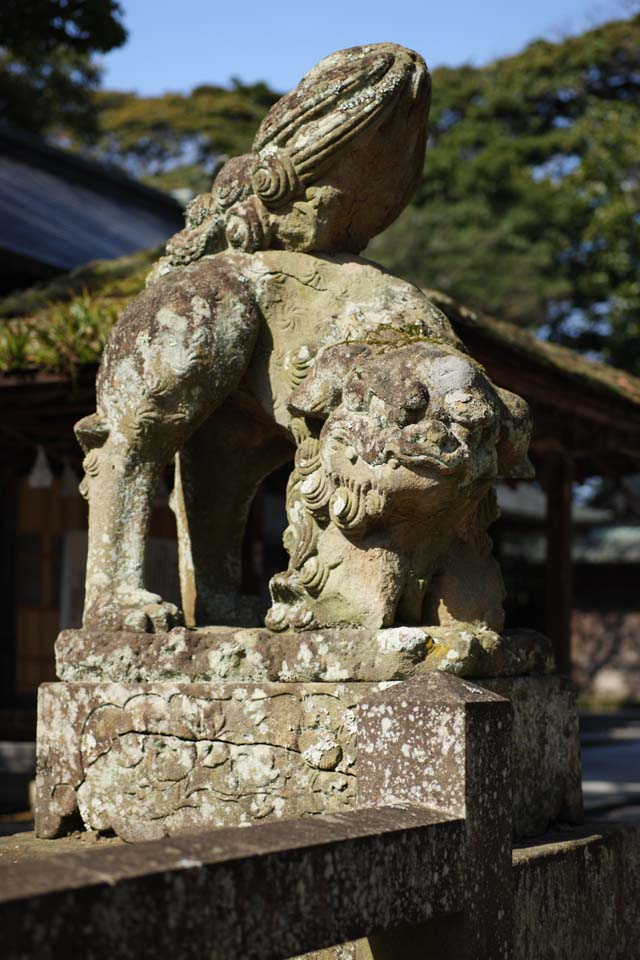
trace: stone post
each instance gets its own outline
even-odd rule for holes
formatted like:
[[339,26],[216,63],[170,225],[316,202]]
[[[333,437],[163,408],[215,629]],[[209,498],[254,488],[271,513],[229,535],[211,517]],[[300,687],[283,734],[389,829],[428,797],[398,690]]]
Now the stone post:
[[465,892],[458,914],[428,922],[423,926],[370,938],[370,949],[374,960],[408,960],[450,958],[476,960],[508,960],[512,955],[511,794],[511,738],[512,710],[510,702],[473,684],[445,673],[431,673],[372,695],[359,706],[358,733],[358,804],[365,807],[408,803],[439,808],[466,819]]

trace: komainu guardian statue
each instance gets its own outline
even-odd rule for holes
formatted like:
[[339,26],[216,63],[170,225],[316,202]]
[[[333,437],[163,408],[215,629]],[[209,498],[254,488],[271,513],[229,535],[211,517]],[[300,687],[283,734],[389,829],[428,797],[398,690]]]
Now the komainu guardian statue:
[[288,525],[283,535],[290,566],[271,580],[272,605],[265,620],[271,631],[306,631],[332,627],[375,629],[401,624],[480,623],[498,631],[502,625],[502,582],[486,531],[496,514],[493,487],[496,477],[527,476],[528,414],[523,400],[493,385],[453,332],[445,316],[415,287],[359,256],[371,238],[386,228],[406,206],[422,173],[430,92],[430,76],[420,55],[395,45],[384,43],[344,50],[324,59],[264,118],[250,153],[225,163],[209,192],[188,205],[186,228],[170,240],[145,289],[126,309],[109,338],[98,377],[96,413],[77,423],[77,435],[86,453],[83,487],[91,508],[84,626],[108,630],[164,631],[182,622],[182,612],[144,588],[143,564],[150,507],[161,472],[176,457],[174,505],[178,523],[182,602],[187,625],[241,623],[240,552],[248,508],[262,479],[281,464],[294,461],[287,492]]
[[[328,56],[265,116],[250,153],[225,164],[208,193],[189,204],[186,228],[171,240],[142,293],[128,307],[111,333],[97,380],[97,411],[76,426],[85,455],[83,489],[89,501],[89,549],[83,629],[62,631],[55,645],[59,682],[42,684],[39,691],[36,802],[37,836],[55,837],[83,826],[134,841],[264,820],[349,811],[361,802],[360,706],[395,682],[425,680],[432,671],[454,673],[513,700],[515,737],[512,814],[515,836],[530,836],[554,818],[578,820],[582,809],[576,713],[566,681],[555,674],[548,641],[530,631],[503,631],[503,585],[486,530],[496,515],[494,480],[528,475],[529,417],[524,401],[492,384],[424,293],[360,256],[369,241],[402,211],[422,174],[430,91],[428,69],[418,54],[385,42]],[[285,463],[293,464],[286,496],[288,568],[271,578],[271,606],[263,623],[240,588],[241,546],[249,507],[262,478]],[[145,589],[144,556],[150,510],[159,477],[175,458],[173,501],[179,539],[182,610]],[[499,761],[503,797],[486,802],[492,819],[499,801],[507,818],[511,785]],[[441,712],[435,709],[433,724],[416,735],[438,745]]]

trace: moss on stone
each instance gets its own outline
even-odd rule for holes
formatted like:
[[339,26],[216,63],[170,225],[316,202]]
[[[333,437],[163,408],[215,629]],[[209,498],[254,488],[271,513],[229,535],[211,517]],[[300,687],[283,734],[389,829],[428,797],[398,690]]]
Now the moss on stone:
[[70,376],[74,375],[78,366],[99,362],[108,335],[118,315],[120,304],[109,299],[94,297],[86,291],[66,301],[52,303],[32,317],[19,317],[5,321],[0,327],[0,370],[15,372],[36,371],[43,370],[60,372]]
[[155,247],[118,258],[91,261],[55,278],[22,291],[18,291],[0,299],[0,318],[9,319],[20,317],[32,317],[41,311],[48,309],[52,302],[64,302],[87,291],[97,297],[115,299],[128,299],[135,295],[143,288],[146,275],[152,264],[162,253],[162,247]]

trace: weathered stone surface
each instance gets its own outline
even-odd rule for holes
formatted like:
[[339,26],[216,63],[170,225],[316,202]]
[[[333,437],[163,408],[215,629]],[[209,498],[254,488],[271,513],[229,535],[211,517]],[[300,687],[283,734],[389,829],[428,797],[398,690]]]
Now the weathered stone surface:
[[356,722],[354,709],[361,697],[382,685],[368,684],[106,684],[59,683],[41,685],[39,698],[36,828],[40,836],[54,836],[63,830],[78,807],[86,829],[113,830],[125,840],[145,840],[186,831],[249,823],[258,819],[289,817],[344,810],[355,806]]
[[93,832],[77,831],[55,839],[39,838],[33,830],[26,830],[18,833],[0,836],[0,872],[6,868],[10,869],[15,863],[44,859],[64,853],[75,854],[91,848],[104,849],[111,846],[121,846],[125,842],[114,836],[103,836]]
[[[215,685],[187,685],[177,690],[168,684],[146,684],[142,695],[121,684],[50,684],[50,692],[66,691],[61,702],[77,724],[79,707],[86,716],[78,749],[84,780],[76,789],[84,821],[92,815],[90,804],[118,830],[118,817],[129,831],[124,803],[136,804],[146,790],[146,818],[157,818],[161,799],[174,810],[185,808],[196,792],[212,787],[193,770],[188,773],[172,738],[205,740],[204,764],[216,745],[230,746],[224,720],[233,720],[233,745],[238,743],[238,729],[248,726],[243,745],[257,749],[255,734],[283,747],[292,727],[271,723],[264,700],[285,701],[285,713],[275,718],[280,721],[294,712],[286,700],[302,690],[302,700],[330,696],[348,703],[348,686],[359,688],[366,701],[357,708],[360,808],[353,812],[360,838],[365,824],[376,821],[368,805],[385,808],[390,802],[401,824],[408,809],[428,818],[434,833],[429,858],[406,842],[402,874],[420,877],[420,912],[409,902],[391,907],[397,922],[389,924],[379,915],[371,922],[353,922],[349,903],[341,905],[342,921],[333,923],[333,936],[316,934],[313,917],[318,901],[326,906],[326,897],[315,891],[329,882],[332,890],[342,865],[337,860],[320,872],[309,863],[304,887],[313,892],[313,909],[298,947],[317,948],[366,933],[374,955],[385,956],[389,929],[394,942],[419,944],[424,936],[431,942],[434,928],[423,927],[426,920],[437,921],[435,943],[442,935],[459,960],[478,954],[509,959],[511,908],[510,704],[499,696],[445,673],[430,673],[405,683],[382,685],[309,685],[219,686],[217,703],[197,696]],[[315,742],[302,751],[306,730],[288,747],[324,771],[338,771],[352,744],[327,743],[319,728],[326,715],[325,703],[314,705],[311,726]],[[274,959],[282,955],[263,935],[255,955]],[[288,853],[295,859],[302,831],[298,823],[289,823],[293,835]],[[110,869],[104,852],[102,878],[116,886],[120,878]],[[364,882],[352,892],[357,903],[370,896]],[[121,753],[115,762],[126,769],[120,781],[109,754]],[[349,814],[335,814],[338,838]],[[117,864],[127,860],[117,848],[108,852]],[[142,740],[148,741],[152,759],[146,765]],[[219,701],[237,699],[245,710],[239,714],[234,706]],[[234,955],[233,942],[219,953],[226,958]],[[94,777],[94,768],[106,758],[107,768]],[[264,788],[263,772],[251,792]],[[65,730],[64,717],[56,717],[55,726]],[[109,699],[96,704],[95,690]],[[328,717],[330,730],[335,729],[336,716]],[[176,851],[161,847],[160,858]],[[287,796],[286,777],[278,793]],[[81,694],[70,704],[70,690]],[[227,778],[234,775],[232,754]],[[140,808],[132,826],[140,826]],[[437,907],[430,891],[439,891]],[[265,900],[275,896],[270,884]],[[218,782],[210,792],[222,793]],[[306,843],[317,843],[312,833]]]
[[367,940],[347,943],[332,947],[319,951],[313,951],[292,959],[294,960],[371,960],[371,953]]
[[[640,935],[640,824],[622,826],[593,822],[565,832],[554,831],[544,838],[513,850],[515,960],[636,960]],[[31,834],[0,838],[0,911],[16,908],[23,928],[3,919],[4,949],[9,960],[8,932],[20,940],[22,955],[44,957],[35,950],[27,954],[36,931],[31,910],[26,908],[26,898],[36,895],[32,881],[36,875],[44,896],[53,891],[52,874],[42,867],[43,860],[56,860],[65,853],[63,869],[53,875],[64,883],[75,930],[87,907],[85,898],[79,908],[82,883],[92,882],[83,858],[77,871],[74,865],[76,856],[91,851],[101,854],[104,848],[121,846],[117,840],[102,840],[89,845],[78,836],[49,841],[37,841]],[[373,960],[367,941],[363,940],[305,954],[299,960]],[[191,935],[199,936],[197,924],[208,925],[211,894],[203,883],[190,899]],[[163,903],[149,900],[149,923],[154,925],[150,938],[156,949],[160,939],[165,937]],[[144,859],[138,876],[151,873],[150,884],[157,864],[157,844],[140,848]],[[127,947],[124,930],[115,951],[107,939],[103,957],[122,956]],[[92,877],[104,878],[105,863],[98,859],[91,859]],[[186,858],[182,842],[170,840],[177,863]],[[208,837],[207,855],[218,849],[224,833]],[[26,874],[16,870],[16,862],[35,860]],[[399,828],[398,809],[393,808],[392,827]],[[289,842],[292,838],[289,824],[282,824]],[[79,880],[78,886],[70,889],[70,878]],[[437,952],[430,953],[429,960],[441,960]],[[252,918],[256,915],[249,911],[238,916]],[[51,909],[54,916],[58,909],[57,902]],[[451,960],[451,954],[444,953],[443,960]],[[408,960],[401,953],[398,960]],[[382,830],[379,820],[375,829]]]
[[543,834],[550,822],[581,823],[583,818],[580,747],[575,695],[568,681],[557,675],[483,679],[477,681],[481,686],[511,700],[514,713],[513,743],[512,747],[514,836],[518,838]]
[[483,678],[553,673],[555,669],[555,664],[552,643],[548,638],[532,630],[518,629],[507,630],[500,634],[476,624],[465,627],[423,627],[428,636],[427,650],[424,665],[425,669],[451,673],[464,678],[476,680]]
[[[291,816],[352,807],[356,803],[357,747],[355,707],[374,689],[384,689],[389,682],[279,683],[268,681],[182,683],[177,681],[142,683],[72,682],[43,685],[39,697],[37,819],[39,835],[51,837],[73,826],[78,802],[87,829],[113,829],[126,839],[142,839],[199,828],[244,823],[265,817]],[[476,680],[480,685],[512,700],[514,712],[513,768],[513,830],[516,837],[539,835],[552,821],[579,822],[582,815],[578,729],[573,696],[566,682],[555,675]]]
[[592,822],[572,835],[561,836],[514,851],[514,872],[516,959],[523,960],[638,960],[640,952],[640,826],[614,826]]
[[[497,516],[491,483],[504,468],[499,449],[503,429],[511,416],[513,433],[522,436],[521,458],[526,448],[526,414],[518,415],[464,356],[433,342],[413,342],[409,332],[379,330],[326,348],[288,402],[290,409],[325,421],[316,438],[312,432],[299,445],[287,492],[288,526],[283,540],[291,558],[287,572],[271,579],[273,605],[264,622],[273,630],[303,630],[319,626],[384,627],[396,622],[446,624],[478,622],[501,630],[503,587],[485,530]],[[373,303],[367,316],[375,316]]]
[[[640,825],[622,826],[591,823],[573,831],[552,833],[542,840],[513,850],[514,927],[514,960],[637,960],[640,954]],[[298,960],[409,960],[407,952],[376,954],[365,940],[306,955]],[[440,949],[433,947],[428,954],[416,953],[417,957],[428,956],[430,960],[451,960],[452,955],[442,943]]]
[[299,634],[276,634],[264,629],[217,627],[190,629],[181,627],[151,636],[130,631],[67,630],[61,633],[56,643],[57,672],[61,680],[131,682],[173,680],[177,681],[312,682],[402,680],[428,669],[449,672],[464,677],[474,677],[546,673],[553,671],[553,654],[550,641],[534,631],[516,630],[499,635],[488,629],[470,625],[467,629],[439,627],[395,627],[382,630],[330,629]]

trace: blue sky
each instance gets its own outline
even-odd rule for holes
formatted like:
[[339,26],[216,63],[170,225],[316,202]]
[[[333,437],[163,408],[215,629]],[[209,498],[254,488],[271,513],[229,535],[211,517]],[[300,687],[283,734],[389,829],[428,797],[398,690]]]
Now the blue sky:
[[275,90],[289,90],[320,58],[337,49],[362,43],[389,40],[417,49],[431,66],[467,63],[479,64],[521,50],[529,41],[541,37],[557,40],[608,20],[625,17],[634,5],[633,0],[477,0],[243,0],[121,0],[130,37],[126,46],[103,57],[105,87],[157,94],[170,90],[186,91],[201,83],[226,84],[234,74],[247,82],[266,80]]

